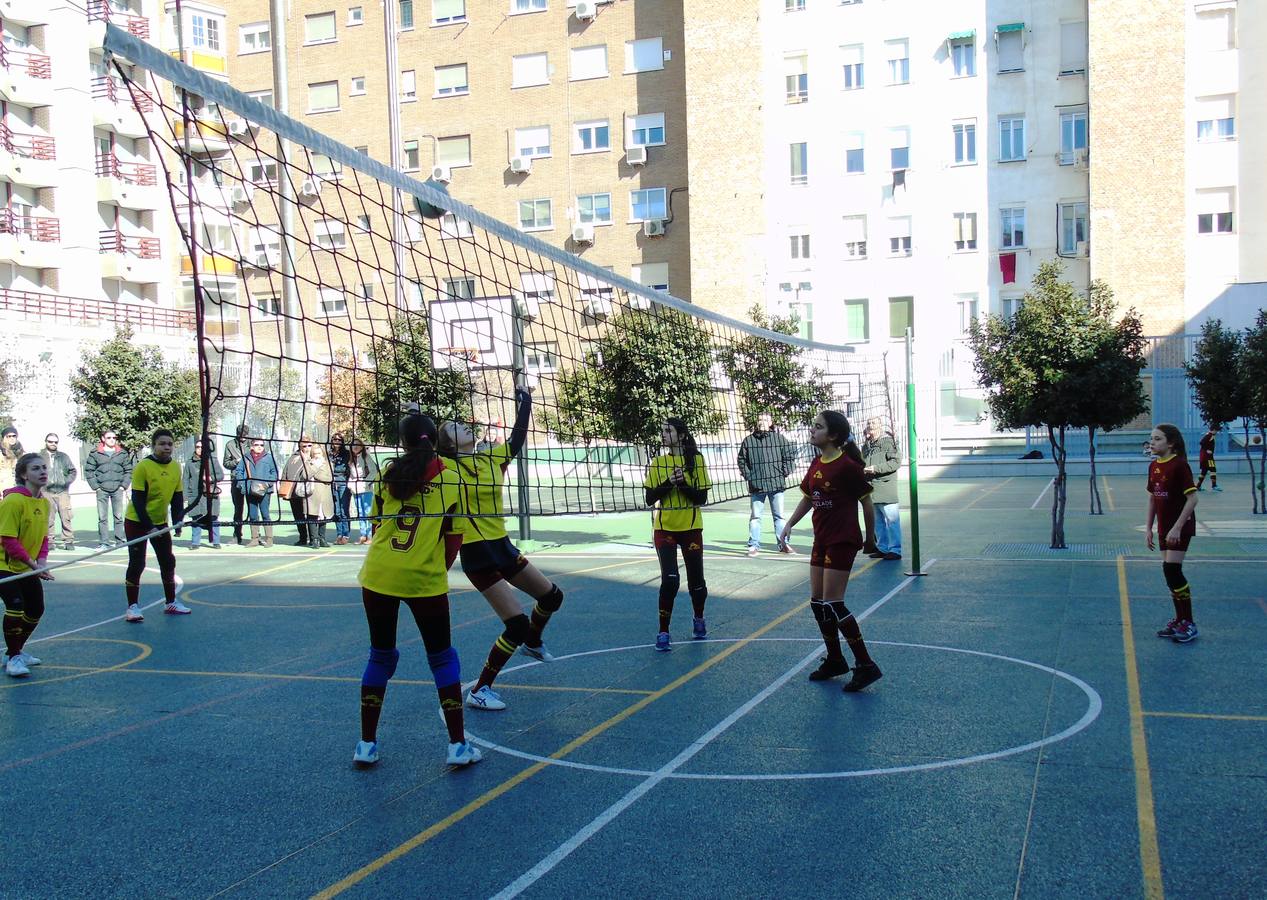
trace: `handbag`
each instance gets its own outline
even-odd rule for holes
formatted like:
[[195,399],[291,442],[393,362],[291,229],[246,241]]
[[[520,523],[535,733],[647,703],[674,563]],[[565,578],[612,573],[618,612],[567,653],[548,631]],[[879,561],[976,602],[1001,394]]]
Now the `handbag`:
[[260,481],[251,481],[248,494],[252,499],[261,500],[265,498],[269,491],[269,487],[267,483]]
[[295,482],[286,480],[279,481],[277,492],[279,497],[283,499],[289,500],[295,487]]
[[293,492],[293,496],[300,499],[306,499],[312,496],[314,489],[313,483],[305,481],[306,482],[298,482],[294,484]]

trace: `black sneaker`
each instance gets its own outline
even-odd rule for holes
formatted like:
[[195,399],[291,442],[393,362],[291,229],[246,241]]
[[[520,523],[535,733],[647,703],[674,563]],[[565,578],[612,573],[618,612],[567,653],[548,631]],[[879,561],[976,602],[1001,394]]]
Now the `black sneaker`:
[[825,657],[820,659],[820,667],[809,675],[809,681],[820,681],[846,674],[850,671],[847,661],[842,657],[834,659],[830,657]]
[[842,687],[842,692],[858,692],[882,678],[882,673],[878,666],[873,662],[866,665],[855,667],[852,679]]

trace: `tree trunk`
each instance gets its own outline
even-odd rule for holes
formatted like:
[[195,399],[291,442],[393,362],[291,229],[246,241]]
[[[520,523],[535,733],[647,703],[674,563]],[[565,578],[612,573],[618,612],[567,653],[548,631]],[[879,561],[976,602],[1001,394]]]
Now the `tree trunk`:
[[1103,515],[1103,509],[1096,478],[1096,458],[1095,427],[1089,427],[1090,483],[1090,515]]
[[1064,532],[1064,519],[1066,494],[1065,473],[1066,458],[1065,441],[1065,433],[1066,429],[1063,425],[1056,429],[1049,425],[1048,430],[1049,441],[1057,468],[1057,473],[1053,485],[1051,549],[1067,549]]
[[1253,504],[1253,514],[1260,514],[1259,494],[1257,484],[1261,479],[1256,472],[1250,448],[1249,437],[1250,424],[1247,416],[1243,421],[1244,429],[1244,450],[1250,474],[1250,485]]
[[1257,486],[1257,494],[1259,510],[1263,514],[1267,514],[1267,492],[1265,484],[1267,480],[1267,428],[1264,427],[1264,423],[1259,423],[1260,449],[1260,462]]

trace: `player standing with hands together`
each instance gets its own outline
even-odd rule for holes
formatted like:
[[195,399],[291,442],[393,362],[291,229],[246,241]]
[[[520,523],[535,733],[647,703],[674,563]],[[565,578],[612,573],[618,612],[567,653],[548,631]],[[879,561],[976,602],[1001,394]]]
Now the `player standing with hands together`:
[[[140,624],[144,619],[139,603],[140,579],[146,565],[146,543],[153,547],[158,561],[166,602],[165,615],[187,615],[193,612],[176,598],[177,582],[171,532],[167,530],[169,509],[172,523],[179,529],[184,508],[180,466],[173,462],[174,438],[168,429],[158,429],[152,436],[151,455],[133,467],[131,498],[125,516],[124,528],[128,546],[129,561],[125,576],[125,589],[127,604],[125,621]],[[148,535],[148,540],[137,540]]]
[[0,544],[3,548],[3,561],[0,565],[0,597],[4,604],[3,633],[6,650],[3,664],[6,674],[15,678],[29,676],[29,667],[39,665],[41,660],[23,651],[25,643],[36,628],[44,611],[43,581],[53,581],[53,575],[47,571],[33,572],[46,566],[49,549],[49,502],[42,495],[48,480],[47,464],[38,454],[28,453],[16,459],[14,470],[17,485],[4,491],[0,506]]

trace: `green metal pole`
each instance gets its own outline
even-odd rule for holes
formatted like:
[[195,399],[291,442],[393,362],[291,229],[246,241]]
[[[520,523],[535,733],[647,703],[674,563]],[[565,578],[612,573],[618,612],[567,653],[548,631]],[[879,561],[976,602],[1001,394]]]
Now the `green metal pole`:
[[[519,540],[531,540],[530,497],[528,482],[528,470],[524,447],[516,458],[517,481]],[[525,354],[524,335],[525,321],[517,302],[512,300],[513,320],[513,373],[512,382],[516,387],[525,385]]]
[[926,574],[921,569],[919,533],[918,482],[916,411],[916,400],[913,368],[913,329],[908,325],[905,338],[906,367],[907,444],[908,448],[910,524],[911,542],[910,540],[912,567],[906,574],[921,576]]

